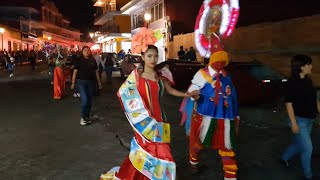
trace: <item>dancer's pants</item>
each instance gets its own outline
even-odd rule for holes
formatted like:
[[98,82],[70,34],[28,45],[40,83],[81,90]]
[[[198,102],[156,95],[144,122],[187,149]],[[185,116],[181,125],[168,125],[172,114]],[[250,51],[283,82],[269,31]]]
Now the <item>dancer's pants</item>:
[[[201,150],[204,149],[199,137],[201,122],[202,124],[202,116],[196,115],[194,115],[194,116],[191,123],[191,128],[189,140],[190,140],[189,149],[189,159],[190,163],[195,165],[199,163],[199,155]],[[237,166],[235,158],[235,154],[233,150],[221,149],[217,149],[219,150],[219,154],[221,158],[223,166],[224,174],[225,179],[236,179],[237,173]]]
[[65,88],[65,78],[63,69],[59,67],[56,67],[54,70],[54,99],[61,99],[64,94]]

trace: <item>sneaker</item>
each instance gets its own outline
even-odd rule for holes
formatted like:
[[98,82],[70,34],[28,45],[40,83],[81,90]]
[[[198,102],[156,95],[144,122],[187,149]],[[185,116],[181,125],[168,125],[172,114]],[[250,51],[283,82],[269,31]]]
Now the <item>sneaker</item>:
[[80,98],[80,93],[76,93],[78,98],[79,96]]
[[51,81],[50,84],[53,85],[53,81]]
[[73,97],[76,97],[74,98],[78,97],[77,94],[78,93],[73,93]]
[[80,121],[80,125],[85,126],[88,124],[86,120],[85,122],[85,119],[81,118]]
[[12,72],[9,76],[10,78],[14,76],[14,74]]
[[89,118],[85,118],[84,120],[87,124],[91,124],[92,122],[93,121]]

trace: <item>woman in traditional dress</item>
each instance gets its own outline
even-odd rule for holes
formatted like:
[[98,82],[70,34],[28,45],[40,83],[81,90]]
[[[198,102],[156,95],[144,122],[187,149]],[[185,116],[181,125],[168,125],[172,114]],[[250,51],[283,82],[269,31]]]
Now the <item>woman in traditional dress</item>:
[[55,100],[59,100],[63,97],[65,89],[65,80],[64,70],[66,62],[64,58],[59,51],[57,57],[55,61],[54,78],[54,98]]
[[111,179],[132,180],[142,180],[155,179],[174,180],[176,176],[176,166],[169,147],[170,139],[170,126],[167,120],[160,102],[165,88],[169,94],[180,97],[189,97],[197,94],[197,92],[185,93],[175,90],[170,86],[173,82],[169,69],[163,69],[160,71],[155,70],[158,59],[158,48],[153,45],[148,45],[142,55],[142,70],[137,69],[132,72],[119,90],[118,95],[130,123],[134,127],[135,135],[131,142],[131,148],[130,153],[123,163],[120,168],[114,168],[105,174],[101,175],[101,180]]

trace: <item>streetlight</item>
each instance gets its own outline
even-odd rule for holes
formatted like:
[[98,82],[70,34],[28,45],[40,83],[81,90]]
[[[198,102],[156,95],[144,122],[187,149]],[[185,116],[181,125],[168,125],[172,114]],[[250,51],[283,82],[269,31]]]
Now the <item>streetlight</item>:
[[149,23],[151,19],[151,14],[149,13],[145,13],[144,16],[144,18],[147,23],[147,28],[149,28]]
[[94,37],[94,33],[91,33],[89,34],[92,39]]
[[3,50],[3,35],[5,31],[5,29],[4,28],[0,28],[1,38],[2,42],[2,46],[1,50]]
[[50,41],[52,39],[49,35],[48,40]]

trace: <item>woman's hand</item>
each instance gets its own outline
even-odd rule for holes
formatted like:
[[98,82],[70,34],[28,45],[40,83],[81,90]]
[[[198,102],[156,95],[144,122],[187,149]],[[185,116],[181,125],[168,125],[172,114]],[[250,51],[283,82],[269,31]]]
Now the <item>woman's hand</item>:
[[195,91],[188,92],[186,93],[188,97],[191,97],[196,100],[200,98],[200,94],[199,96],[200,92],[199,90],[193,90]]
[[299,128],[298,124],[294,123],[293,125],[292,123],[291,129],[294,134],[300,133],[299,132]]
[[75,84],[73,82],[71,85],[71,90],[74,90]]

